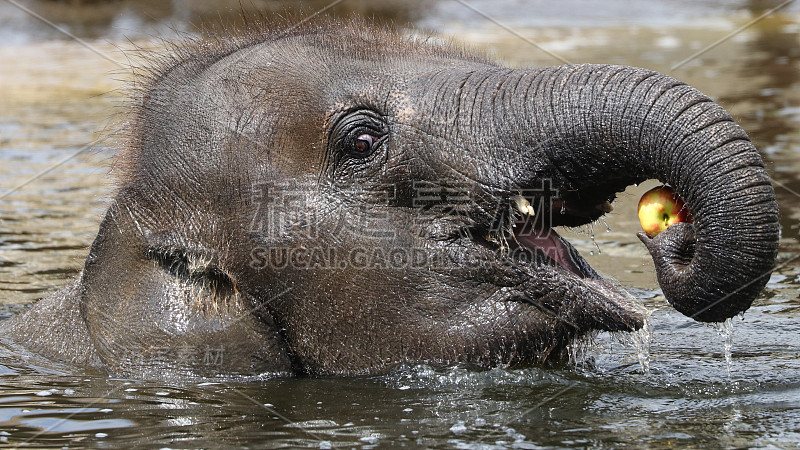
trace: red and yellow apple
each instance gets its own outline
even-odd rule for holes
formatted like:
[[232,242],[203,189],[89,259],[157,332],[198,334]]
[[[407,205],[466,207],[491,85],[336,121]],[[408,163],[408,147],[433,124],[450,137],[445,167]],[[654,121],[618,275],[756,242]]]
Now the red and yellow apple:
[[642,228],[649,237],[654,237],[673,224],[681,222],[688,222],[692,224],[693,220],[688,208],[683,201],[674,191],[669,185],[662,185],[654,188],[648,191],[641,197],[638,207],[638,214]]

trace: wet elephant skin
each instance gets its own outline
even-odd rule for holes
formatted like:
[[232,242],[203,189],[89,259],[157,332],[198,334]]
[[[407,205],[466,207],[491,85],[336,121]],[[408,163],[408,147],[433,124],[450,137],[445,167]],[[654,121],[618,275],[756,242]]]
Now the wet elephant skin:
[[689,206],[695,222],[675,225],[654,238],[640,236],[653,257],[657,278],[670,305],[694,320],[720,322],[747,309],[768,280],[777,253],[778,213],[774,193],[760,157],[746,134],[723,109],[697,90],[668,76],[644,69],[609,65],[569,65],[531,69],[510,69],[445,43],[426,41],[354,21],[300,26],[288,32],[254,31],[243,37],[225,37],[184,45],[168,56],[153,56],[152,70],[135,84],[130,115],[121,134],[126,145],[116,160],[118,188],[78,279],[24,314],[0,324],[3,338],[46,357],[126,375],[175,378],[244,375],[347,375],[383,373],[401,364],[463,365],[477,368],[522,366],[562,360],[571,341],[594,331],[631,331],[642,327],[646,312],[625,289],[603,279],[554,228],[584,225],[602,217],[625,186],[653,178],[670,184]]

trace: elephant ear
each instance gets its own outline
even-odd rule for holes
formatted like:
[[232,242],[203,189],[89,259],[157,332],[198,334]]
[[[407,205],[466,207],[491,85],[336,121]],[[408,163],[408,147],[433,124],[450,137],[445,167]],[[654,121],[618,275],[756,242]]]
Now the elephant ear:
[[256,300],[238,289],[234,278],[222,268],[213,253],[204,248],[176,245],[177,240],[165,233],[145,235],[131,216],[119,213],[121,208],[115,204],[108,211],[87,260],[81,281],[84,291],[79,305],[97,354],[112,374],[148,378],[227,377],[242,375],[247,376],[289,373],[291,369],[289,353],[269,313],[260,310]]

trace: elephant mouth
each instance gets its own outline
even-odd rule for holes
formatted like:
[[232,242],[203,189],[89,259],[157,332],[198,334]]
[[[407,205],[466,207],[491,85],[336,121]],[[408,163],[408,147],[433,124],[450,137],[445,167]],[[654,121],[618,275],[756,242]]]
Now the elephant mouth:
[[584,279],[597,279],[601,278],[571,244],[553,229],[558,226],[574,226],[590,223],[613,209],[610,202],[605,200],[595,204],[579,204],[571,201],[568,208],[565,200],[553,200],[548,207],[535,211],[527,199],[517,196],[512,201],[516,211],[512,229],[512,238],[509,243],[510,251],[527,252],[534,255],[534,262],[538,265],[546,264],[562,268]]
[[537,224],[535,218],[526,217],[515,222],[513,229],[514,242],[511,246],[512,250],[523,249],[533,253],[536,257],[537,262],[558,266],[582,278],[597,278],[597,275],[574,247],[549,226]]
[[518,199],[512,202],[516,207],[511,236],[508,240],[510,256],[517,261],[522,261],[534,270],[530,276],[547,276],[548,268],[560,273],[565,287],[556,295],[544,294],[536,298],[526,294],[526,303],[531,303],[541,310],[543,305],[546,313],[580,333],[593,330],[614,331],[635,331],[643,326],[647,312],[627,290],[600,276],[568,241],[559,235],[553,228],[567,224],[590,223],[612,209],[607,199],[568,208],[559,200],[551,202],[549,207],[534,211]]

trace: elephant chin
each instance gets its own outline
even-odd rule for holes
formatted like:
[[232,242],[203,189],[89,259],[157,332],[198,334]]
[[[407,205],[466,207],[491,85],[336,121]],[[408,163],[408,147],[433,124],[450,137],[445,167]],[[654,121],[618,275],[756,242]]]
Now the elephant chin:
[[596,305],[587,301],[583,306],[588,309],[587,315],[591,320],[591,325],[594,330],[614,332],[633,332],[643,328],[650,314],[633,295],[624,289],[613,284],[603,279],[591,279],[586,281],[587,286],[592,290],[597,293],[600,300],[595,301]]

